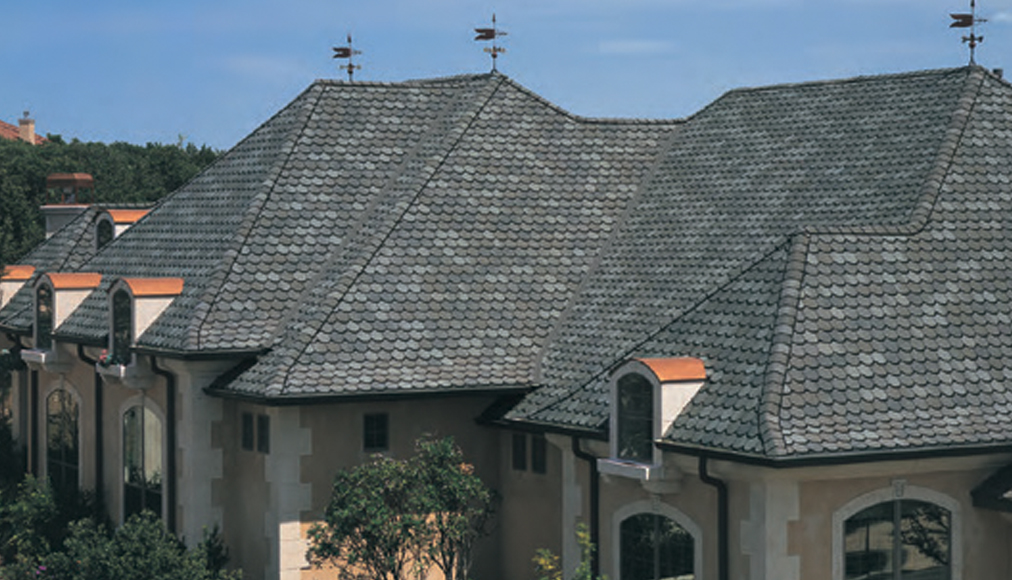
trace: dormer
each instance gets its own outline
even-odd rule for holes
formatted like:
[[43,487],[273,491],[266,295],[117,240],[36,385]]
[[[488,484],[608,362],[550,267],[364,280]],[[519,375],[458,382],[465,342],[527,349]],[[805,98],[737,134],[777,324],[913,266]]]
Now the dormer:
[[146,388],[151,377],[151,370],[138,364],[133,350],[137,340],[182,292],[184,284],[183,278],[120,278],[110,286],[108,297],[109,327],[109,341],[107,351],[97,365],[98,370],[105,378],[123,383],[131,388]]
[[666,468],[663,461],[663,452],[654,445],[655,441],[663,437],[706,380],[704,361],[696,358],[681,357],[677,358],[643,358],[630,360],[615,368],[610,380],[610,458],[599,460],[599,467],[602,473],[639,479],[645,484],[652,482],[676,481],[679,477],[673,468]]
[[34,319],[33,348],[21,351],[23,360],[37,370],[59,373],[66,372],[73,357],[56,346],[53,340],[53,334],[100,284],[102,275],[95,273],[45,273],[37,279],[34,286]]
[[0,308],[3,308],[18,291],[24,286],[34,273],[36,267],[23,265],[13,265],[4,267],[0,276]]
[[96,221],[95,239],[96,243],[96,250],[100,249],[119,236],[151,211],[148,209],[107,209],[101,213]]

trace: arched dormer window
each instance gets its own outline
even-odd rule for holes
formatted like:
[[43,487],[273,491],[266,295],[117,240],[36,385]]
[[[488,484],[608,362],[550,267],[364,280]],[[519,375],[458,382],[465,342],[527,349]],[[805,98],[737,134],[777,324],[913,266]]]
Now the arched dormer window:
[[126,290],[121,288],[114,293],[112,301],[112,339],[111,350],[109,359],[112,364],[130,364],[130,349],[133,343],[133,301],[130,295]]
[[115,236],[114,225],[112,221],[108,219],[99,219],[99,220],[96,226],[96,249],[101,249],[113,240]]
[[50,350],[52,347],[52,336],[54,328],[54,318],[53,289],[47,284],[41,284],[36,288],[35,313],[35,343],[34,348],[37,350]]
[[617,457],[620,459],[645,463],[650,463],[653,459],[653,435],[654,429],[653,418],[653,387],[649,380],[641,375],[633,373],[625,375],[619,379],[617,386],[617,434],[618,438]]

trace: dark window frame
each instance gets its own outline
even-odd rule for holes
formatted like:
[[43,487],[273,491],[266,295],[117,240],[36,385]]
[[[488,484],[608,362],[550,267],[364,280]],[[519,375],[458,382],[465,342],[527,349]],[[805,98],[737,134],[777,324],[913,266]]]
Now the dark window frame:
[[513,433],[511,446],[512,468],[517,471],[527,471],[527,435],[524,433]]
[[616,388],[617,421],[616,436],[616,458],[639,463],[652,464],[654,460],[653,432],[654,428],[654,385],[645,377],[637,373],[631,373],[619,378]]
[[131,349],[133,345],[133,319],[134,313],[133,300],[129,292],[123,287],[113,292],[111,314],[112,318],[111,347],[109,355],[109,363],[114,364],[127,365],[132,362]]
[[388,451],[390,447],[390,429],[389,414],[384,412],[378,413],[367,413],[363,415],[362,449],[366,452],[375,453]]
[[695,548],[696,538],[675,520],[662,514],[643,512],[631,515],[620,522],[619,529],[620,571],[619,580],[657,580],[664,578],[695,574]]
[[255,436],[254,415],[250,412],[241,412],[241,426],[240,441],[242,450],[253,451],[255,447]]
[[[953,515],[949,509],[928,500],[898,497],[886,500],[866,507],[853,514],[843,522],[843,544],[841,548],[844,561],[844,580],[870,577],[900,579],[907,573],[920,573],[925,578],[950,578],[952,573],[953,539],[952,527]],[[937,573],[924,576],[925,568],[910,568],[911,563],[919,565],[931,560],[935,561]],[[848,550],[848,541],[852,538],[857,540],[860,549]],[[875,543],[876,549],[872,549],[872,527],[879,528]],[[910,548],[919,553],[920,557],[910,558]],[[883,525],[886,529],[885,534],[881,534]],[[864,534],[863,543],[860,536],[863,530]]]
[[[163,460],[165,440],[163,422],[151,409],[142,404],[131,405],[122,415],[123,491],[122,505],[124,521],[132,515],[147,510],[162,518],[162,507],[164,469]],[[157,461],[147,455],[147,424],[148,420],[155,420],[158,428],[153,431],[158,437],[158,452]],[[129,429],[136,429],[136,433],[129,433]],[[157,465],[157,470],[151,468]]]
[[96,230],[95,234],[96,238],[96,250],[100,250],[115,239],[115,226],[111,220],[105,219],[100,219],[96,225]]
[[44,282],[36,288],[35,305],[35,327],[34,348],[37,350],[51,350],[53,345],[52,335],[54,330],[54,325],[55,317],[54,306],[55,300],[53,288]]
[[46,398],[46,462],[47,476],[53,489],[58,495],[71,494],[77,491],[80,485],[80,406],[77,400],[68,390],[62,388],[52,391]]

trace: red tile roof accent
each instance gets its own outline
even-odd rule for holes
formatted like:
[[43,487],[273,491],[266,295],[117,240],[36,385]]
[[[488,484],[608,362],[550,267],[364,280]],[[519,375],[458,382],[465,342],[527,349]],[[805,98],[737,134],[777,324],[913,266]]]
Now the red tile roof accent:
[[47,176],[46,181],[47,188],[70,187],[93,187],[94,181],[93,177],[87,173],[54,173]]
[[119,224],[131,224],[135,223],[150,212],[150,209],[110,209],[105,211],[112,217],[114,223]]
[[181,278],[167,278],[124,278],[123,280],[129,287],[134,297],[178,296],[181,293],[184,285],[184,280]]
[[643,358],[635,359],[649,367],[661,383],[680,381],[694,381],[706,379],[706,372],[704,362],[698,358],[686,357],[676,358]]
[[[19,127],[0,120],[0,138],[8,140],[19,140]],[[46,138],[36,134],[35,137],[35,144],[37,145],[48,142]]]
[[70,290],[89,289],[98,287],[102,278],[101,274],[95,273],[48,273],[46,275],[55,290]]
[[35,267],[26,265],[9,265],[4,268],[0,277],[0,279],[7,281],[21,281],[28,280],[35,271]]

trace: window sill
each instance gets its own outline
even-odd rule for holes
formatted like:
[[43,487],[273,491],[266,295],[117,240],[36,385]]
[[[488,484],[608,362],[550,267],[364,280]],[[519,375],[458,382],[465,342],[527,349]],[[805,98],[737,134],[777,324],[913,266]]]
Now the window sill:
[[646,490],[651,493],[663,494],[676,493],[680,490],[680,483],[681,475],[676,468],[667,469],[661,464],[649,464],[613,458],[598,458],[597,463],[599,472],[606,476],[617,476],[639,481]]
[[28,349],[21,351],[21,358],[32,370],[58,374],[63,374],[69,372],[74,362],[64,355],[62,356],[59,349],[47,350]]
[[104,365],[100,363],[95,363],[95,369],[106,384],[133,389],[147,389],[153,385],[155,374],[146,366],[135,361],[129,364],[114,364]]

